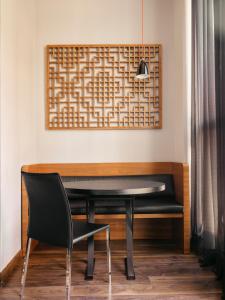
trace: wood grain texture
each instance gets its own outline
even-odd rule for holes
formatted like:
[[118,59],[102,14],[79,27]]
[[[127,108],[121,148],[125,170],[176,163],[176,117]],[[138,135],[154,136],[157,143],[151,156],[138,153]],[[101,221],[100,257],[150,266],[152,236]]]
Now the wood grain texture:
[[189,168],[187,164],[179,165],[181,164],[174,164],[174,168],[173,172],[175,183],[175,187],[177,199],[178,202],[183,204],[183,220],[182,224],[183,230],[182,241],[183,245],[183,251],[186,255],[190,253],[190,215],[189,184]]
[[115,176],[138,175],[161,174],[174,174],[177,167],[186,165],[181,163],[162,162],[158,162],[150,163],[151,162],[135,163],[129,162],[127,163],[61,163],[53,164],[55,163],[47,164],[36,164],[26,165],[22,167],[22,171],[27,172],[47,173],[56,172],[63,176]]
[[[138,129],[161,128],[162,114],[162,64],[161,45],[157,44],[148,44],[142,45],[138,44],[118,45],[101,44],[99,45],[47,45],[46,51],[46,128],[52,130],[72,130],[77,129],[82,130],[89,129]],[[149,77],[143,81],[136,80],[136,71],[143,56],[148,66],[149,73]]]
[[[173,234],[172,219],[136,219],[134,222],[134,239],[165,239],[169,240],[173,238]],[[104,218],[95,220],[96,223],[109,224],[111,229],[111,240],[125,240],[126,238],[125,224],[125,220],[117,219],[102,219]],[[96,234],[95,239],[98,240],[105,240],[105,236],[104,232]]]
[[[163,174],[173,174],[174,178],[177,201],[184,205],[184,214],[139,214],[135,215],[135,219],[141,219],[135,221],[136,231],[135,238],[157,238],[157,233],[160,238],[176,238],[170,229],[173,227],[177,234],[180,229],[180,235],[175,236],[177,239],[182,240],[182,246],[184,253],[188,254],[190,250],[190,216],[189,193],[189,181],[188,164],[169,162],[156,162],[152,163],[146,162],[148,163],[93,163],[41,164],[26,165],[22,167],[22,171],[26,172],[43,173],[49,173],[54,172],[58,173],[62,176],[115,176],[138,175]],[[117,215],[109,215],[105,216],[97,215],[96,220],[106,221],[110,220],[110,223],[117,233],[112,233],[113,238],[118,239],[124,239],[124,227],[122,221],[118,222],[118,219],[122,220],[125,216]],[[28,221],[28,215],[27,196],[22,183],[22,246],[23,254],[25,253],[26,239],[26,233]],[[176,223],[170,221],[163,227],[158,228],[157,222],[150,221],[147,219],[176,219],[181,221]],[[84,217],[82,216],[76,217],[81,219]]]
[[0,287],[4,286],[6,283],[8,278],[16,267],[21,263],[22,259],[22,251],[20,250],[11,260],[8,264],[0,273]]
[[[181,213],[164,213],[160,214],[134,214],[134,219],[149,219],[147,218],[156,219],[181,219],[183,218],[183,214]],[[96,220],[100,219],[100,220],[104,219],[111,220],[109,219],[117,220],[126,219],[126,217],[124,214],[106,215],[99,214],[95,215],[95,217]],[[73,219],[80,220],[86,220],[86,216],[84,215],[75,215],[74,214]]]
[[[112,241],[112,300],[143,300],[162,300],[200,300],[217,300],[221,299],[221,285],[216,279],[215,274],[208,268],[201,268],[195,255],[186,255],[178,254],[176,245],[167,242],[159,241],[143,241],[139,240],[134,243],[134,257],[136,277],[136,281],[127,281],[124,272],[124,264],[123,260],[125,253],[125,243],[121,241]],[[45,300],[49,299],[60,300],[65,299],[65,250],[44,245],[39,245],[31,256],[28,272],[25,293],[26,299],[32,299]],[[95,275],[93,281],[84,281],[84,274],[87,256],[86,243],[82,242],[76,245],[72,257],[72,299],[81,300],[104,300],[108,299],[108,288],[105,246],[105,242],[97,240],[95,256],[96,260],[95,267]],[[0,290],[0,300],[8,299],[13,300],[18,299],[22,263],[12,274],[5,288]]]
[[[28,207],[28,203],[27,192],[26,190],[24,181],[22,177],[21,178],[21,202],[22,206],[21,215],[22,220],[21,229],[21,253],[23,257],[25,255],[27,240],[27,231],[29,219]],[[34,240],[32,240],[31,247],[31,251],[37,246],[38,242]]]

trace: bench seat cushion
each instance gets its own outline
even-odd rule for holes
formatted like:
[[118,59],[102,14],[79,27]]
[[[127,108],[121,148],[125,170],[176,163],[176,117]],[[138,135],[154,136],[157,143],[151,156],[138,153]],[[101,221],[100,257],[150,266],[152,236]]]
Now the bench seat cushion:
[[[175,201],[172,197],[152,198],[148,198],[146,195],[146,198],[138,199],[134,201],[134,213],[140,214],[141,213],[145,214],[168,213],[183,213],[183,206]],[[122,199],[117,200],[110,199],[106,202],[102,202],[101,200],[96,200],[95,205],[95,214],[125,214],[125,209],[124,200]],[[74,199],[70,199],[71,211],[73,215],[86,214],[86,201],[81,199],[76,199],[72,198]]]
[[[143,214],[171,213],[183,213],[183,206],[176,201],[173,179],[173,176],[169,174],[158,174],[156,175],[152,175],[138,176],[138,178],[142,177],[150,179],[150,180],[164,182],[166,187],[164,191],[152,194],[148,194],[140,196],[138,196],[134,202],[134,213]],[[95,210],[96,214],[125,214],[125,208],[124,197],[107,197],[107,200],[103,201],[97,198],[95,200]],[[72,214],[77,215],[82,214],[86,214],[86,201],[84,195],[77,195],[68,193],[71,209]],[[76,178],[66,178],[65,181],[76,180]],[[95,178],[88,178],[88,180],[95,180]]]

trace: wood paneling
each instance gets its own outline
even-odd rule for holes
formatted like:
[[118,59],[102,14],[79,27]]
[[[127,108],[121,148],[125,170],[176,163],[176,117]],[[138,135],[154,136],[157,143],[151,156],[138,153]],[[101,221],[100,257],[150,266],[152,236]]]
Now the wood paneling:
[[[181,213],[167,213],[163,214],[134,214],[134,218],[137,219],[149,219],[147,218],[156,219],[169,219],[167,218],[174,219],[181,219],[183,218],[183,214]],[[124,219],[127,217],[123,214],[108,215],[101,215],[97,214],[96,216],[95,214],[95,219],[108,219],[106,220],[115,219]],[[86,216],[84,215],[76,215],[72,217],[77,220],[86,220]]]
[[[154,238],[161,237],[168,238],[175,237],[171,230],[166,227],[172,228],[174,223],[182,227],[182,232],[180,240],[182,240],[182,246],[184,253],[188,254],[190,250],[190,216],[189,193],[189,182],[188,165],[183,163],[163,162],[156,162],[154,163],[84,163],[50,164],[41,164],[27,165],[22,167],[22,171],[38,173],[49,173],[54,172],[58,173],[62,176],[115,176],[138,175],[161,174],[174,174],[175,188],[178,201],[184,205],[184,214],[153,214],[143,215],[139,214],[135,215],[136,220],[135,223],[135,238]],[[124,228],[118,220],[124,218],[124,216],[118,215],[111,215],[103,216],[97,215],[95,219],[103,221],[110,222],[112,226],[118,233],[112,233],[112,237],[118,239],[124,238]],[[22,249],[24,254],[26,243],[26,235],[28,220],[27,194],[22,183]],[[182,224],[169,221],[169,223],[159,228],[160,219],[180,219]],[[156,219],[156,221],[146,219]],[[83,215],[77,218],[83,218]]]
[[[21,239],[22,255],[25,255],[26,246],[27,242],[27,229],[29,220],[28,213],[28,202],[27,193],[24,182],[23,178],[21,177],[21,191],[22,213],[22,222],[21,231],[22,229],[21,235]],[[38,243],[37,241],[32,240],[31,247],[31,251],[35,248]]]
[[154,163],[82,163],[50,164],[40,164],[26,165],[22,167],[22,171],[26,172],[43,173],[49,173],[54,172],[58,173],[62,176],[115,176],[138,175],[161,174],[174,174],[177,168],[182,167],[187,165],[181,163],[161,162],[156,162]]
[[[136,219],[134,222],[134,239],[173,239],[172,220],[170,219]],[[102,219],[98,218],[95,222],[105,224],[109,224],[111,229],[111,240],[122,240],[126,238],[125,224],[125,220],[119,219],[112,219],[107,218],[107,219],[102,218]],[[101,232],[95,235],[95,240],[105,240],[105,232]]]
[[59,173],[62,176],[115,176],[138,175],[161,174],[174,174],[174,171],[180,166],[185,166],[185,164],[174,163],[168,162],[157,162],[153,163],[76,163],[42,164],[38,164],[26,165],[22,167],[22,170],[26,172],[48,173],[55,172]]
[[21,236],[21,240],[22,254],[25,255],[27,239],[27,230],[29,219],[28,221],[29,216],[28,211],[28,202],[27,193],[24,182],[23,178],[21,176],[21,198],[22,210],[21,208],[22,214],[22,218],[21,231],[22,229]]
[[183,230],[183,239],[182,237],[183,249],[184,253],[187,254],[190,252],[190,211],[189,190],[189,169],[187,164],[174,164],[174,168],[173,173],[174,177],[176,194],[177,198],[177,201],[183,204],[184,209],[183,214],[183,220],[182,224]]

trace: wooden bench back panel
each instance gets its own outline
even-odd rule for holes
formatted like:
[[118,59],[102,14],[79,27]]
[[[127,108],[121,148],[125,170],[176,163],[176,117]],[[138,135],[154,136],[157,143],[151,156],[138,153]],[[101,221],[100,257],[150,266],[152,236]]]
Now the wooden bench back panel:
[[49,164],[42,164],[26,165],[22,167],[22,170],[28,172],[41,172],[45,173],[50,172],[56,172],[63,176],[109,176],[142,175],[157,174],[164,173],[173,174],[174,164],[177,163],[163,162],[157,162],[155,163],[81,163]]
[[62,176],[115,176],[138,175],[165,174],[173,174],[174,176],[175,189],[178,201],[182,204],[183,198],[183,180],[188,178],[183,176],[188,176],[188,165],[183,163],[163,162],[156,162],[152,163],[86,163],[44,164],[40,164],[26,165],[22,167],[22,170],[26,172],[49,173],[54,172],[58,173]]
[[[188,166],[187,164],[170,162],[156,162],[150,163],[141,162],[139,163],[74,163],[40,164],[26,165],[22,167],[22,171],[38,173],[58,173],[62,176],[116,176],[139,175],[164,174],[173,174],[174,178],[176,196],[178,201],[184,205],[184,212],[186,236],[187,238],[190,234],[189,229],[190,225],[189,204],[189,183]],[[25,250],[26,240],[26,235],[28,220],[28,209],[27,196],[23,182],[22,185],[22,249]],[[149,236],[151,239],[151,234],[143,234],[140,229],[140,239],[144,236]],[[146,230],[146,226],[143,221],[143,230]],[[124,238],[124,233],[121,233],[121,238]],[[135,237],[138,238],[138,232],[136,232]],[[168,236],[165,231],[165,235],[171,238],[171,234]],[[167,217],[164,213],[163,218]],[[167,218],[171,218],[170,214]],[[122,227],[124,226],[120,221]],[[143,214],[143,220],[145,217]],[[118,234],[116,238],[119,238]]]

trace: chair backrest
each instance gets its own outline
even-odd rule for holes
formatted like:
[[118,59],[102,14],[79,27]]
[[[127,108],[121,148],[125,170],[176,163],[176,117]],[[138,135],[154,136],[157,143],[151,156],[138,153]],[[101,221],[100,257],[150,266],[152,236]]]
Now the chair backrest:
[[41,173],[31,173],[21,172],[24,179],[29,201],[29,214],[28,237],[53,245],[59,246],[63,246],[68,248],[72,248],[72,224],[70,207],[67,196],[60,177],[57,173],[39,174]]

